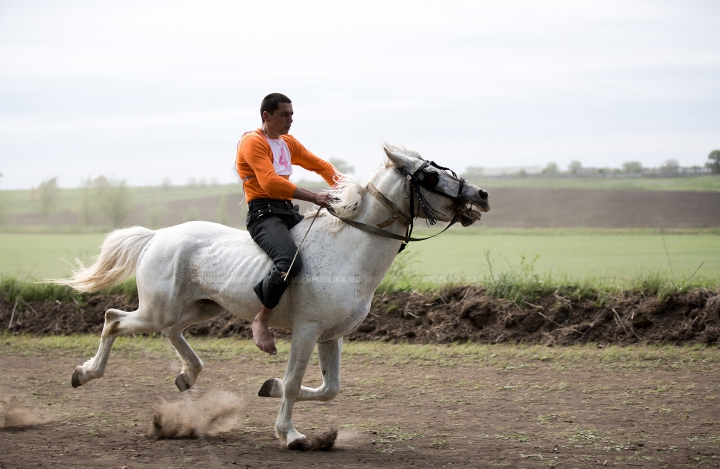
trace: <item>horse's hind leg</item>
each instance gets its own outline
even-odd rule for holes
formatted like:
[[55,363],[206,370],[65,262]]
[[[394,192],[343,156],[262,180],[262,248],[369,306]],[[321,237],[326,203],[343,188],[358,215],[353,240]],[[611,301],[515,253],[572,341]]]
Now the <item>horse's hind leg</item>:
[[176,351],[183,364],[181,372],[176,378],[175,383],[178,389],[182,392],[187,390],[194,385],[204,365],[202,361],[196,354],[184,338],[182,332],[189,327],[193,325],[218,316],[224,313],[226,310],[214,302],[209,300],[199,300],[183,308],[182,320],[162,331]]
[[167,338],[175,349],[183,364],[181,372],[176,378],[175,383],[179,391],[184,392],[194,385],[198,376],[202,370],[204,365],[202,361],[196,354],[184,338],[181,331],[166,331]]
[[[317,388],[313,388],[302,386],[295,401],[329,401],[336,397],[340,390],[340,364],[342,345],[342,337],[340,339],[318,343],[318,352],[319,364],[322,375],[323,382],[321,386]],[[279,398],[283,396],[283,381],[277,378],[267,379],[257,394],[261,397],[268,397]]]
[[76,388],[92,380],[103,376],[108,358],[115,339],[118,335],[132,333],[137,333],[158,332],[159,330],[156,325],[145,319],[143,312],[139,309],[133,312],[127,312],[115,309],[109,309],[105,314],[105,321],[98,350],[95,356],[82,365],[75,368],[71,382],[72,386]]

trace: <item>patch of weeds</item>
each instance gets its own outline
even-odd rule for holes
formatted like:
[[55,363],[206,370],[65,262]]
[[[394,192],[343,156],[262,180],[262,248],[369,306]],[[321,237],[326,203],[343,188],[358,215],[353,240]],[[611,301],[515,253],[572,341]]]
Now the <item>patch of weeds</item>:
[[371,427],[370,433],[377,436],[372,442],[373,445],[378,445],[378,448],[373,452],[380,453],[390,453],[395,451],[395,444],[406,441],[412,440],[423,435],[418,433],[411,433],[403,432],[399,426],[386,426],[379,424],[362,425],[362,424],[358,427]]
[[694,443],[703,443],[716,448],[720,446],[720,435],[712,435],[704,437],[699,436],[693,437],[687,437],[688,440]]
[[527,442],[531,440],[530,436],[524,432],[520,431],[520,432],[508,434],[496,434],[491,437],[495,439],[508,440],[520,442]]
[[546,424],[551,421],[555,421],[559,419],[560,415],[554,413],[552,414],[544,415],[540,415],[536,418],[540,424]]
[[482,283],[485,287],[488,295],[499,298],[505,298],[510,300],[521,306],[525,301],[531,301],[537,298],[547,295],[552,294],[555,288],[547,282],[536,272],[535,264],[539,257],[537,254],[530,262],[524,255],[521,255],[520,264],[511,270],[505,271],[496,275],[492,275],[492,265],[490,265],[490,275],[486,276]]
[[445,439],[438,439],[429,444],[430,448],[438,449],[446,447],[448,445],[448,441]]

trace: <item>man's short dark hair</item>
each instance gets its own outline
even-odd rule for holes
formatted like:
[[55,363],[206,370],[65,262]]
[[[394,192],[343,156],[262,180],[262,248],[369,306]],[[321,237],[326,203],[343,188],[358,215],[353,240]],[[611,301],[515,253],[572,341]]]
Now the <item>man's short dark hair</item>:
[[279,103],[292,103],[292,101],[286,96],[280,93],[271,93],[264,98],[261,104],[260,112],[261,114],[261,121],[263,118],[263,113],[266,111],[272,114],[279,108]]

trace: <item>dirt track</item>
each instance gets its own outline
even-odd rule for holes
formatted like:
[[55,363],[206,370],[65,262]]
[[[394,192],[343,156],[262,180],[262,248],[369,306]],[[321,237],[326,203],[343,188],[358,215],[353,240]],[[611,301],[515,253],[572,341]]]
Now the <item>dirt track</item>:
[[[0,344],[3,369],[0,379],[0,396],[20,396],[28,414],[48,419],[47,423],[21,428],[0,428],[0,468],[52,467],[179,468],[196,467],[326,467],[630,467],[716,467],[720,464],[718,383],[717,352],[701,352],[703,356],[666,359],[661,351],[636,364],[608,356],[570,358],[546,348],[537,358],[513,356],[513,348],[497,346],[483,356],[461,359],[412,359],[396,363],[392,348],[370,356],[345,355],[343,367],[343,392],[329,403],[299,403],[295,409],[295,425],[308,435],[317,435],[333,427],[341,431],[334,451],[295,453],[280,447],[271,430],[280,402],[255,396],[263,379],[283,375],[285,352],[273,359],[254,351],[232,356],[202,355],[207,367],[189,394],[179,395],[172,382],[179,366],[171,351],[131,357],[120,348],[110,360],[105,377],[74,390],[69,385],[71,369],[89,357],[79,352],[44,354],[8,352],[9,344]],[[198,401],[206,392],[221,389],[233,393],[245,401],[238,409],[239,417],[231,431],[195,439],[155,439],[145,436],[153,420],[153,408],[161,399]],[[315,386],[320,382],[316,365],[308,370],[306,383]]]

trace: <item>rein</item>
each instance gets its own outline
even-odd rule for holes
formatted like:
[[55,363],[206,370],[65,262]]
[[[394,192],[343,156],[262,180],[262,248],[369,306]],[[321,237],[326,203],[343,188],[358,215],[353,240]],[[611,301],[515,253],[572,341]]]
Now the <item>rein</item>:
[[[414,225],[414,220],[420,213],[416,213],[414,195],[418,200],[419,210],[423,211],[428,225],[435,225],[441,213],[432,208],[420,191],[419,186],[450,199],[457,203],[461,203],[461,196],[465,181],[448,168],[442,167],[431,161],[425,161],[415,172],[411,173],[403,169],[397,169],[409,182],[410,216],[404,214],[371,183],[368,184],[368,190],[378,201],[392,212],[393,216],[383,222],[379,223],[376,227],[340,217],[331,207],[327,207],[327,212],[353,227],[369,233],[384,237],[403,241],[398,253],[403,251],[409,242],[423,241],[440,235],[457,222],[458,218],[457,213],[443,230],[431,236],[420,238],[412,238],[412,233]],[[449,171],[459,182],[458,193],[454,196],[448,194],[435,188],[439,180],[437,174],[422,172],[428,165],[443,171]],[[395,234],[381,229],[392,224],[396,219],[407,226],[405,236]],[[422,180],[417,176],[423,175]]]

